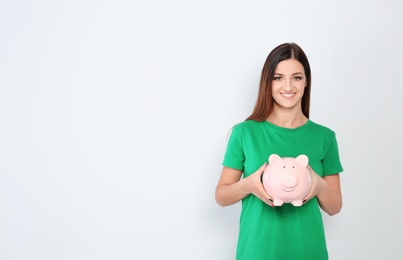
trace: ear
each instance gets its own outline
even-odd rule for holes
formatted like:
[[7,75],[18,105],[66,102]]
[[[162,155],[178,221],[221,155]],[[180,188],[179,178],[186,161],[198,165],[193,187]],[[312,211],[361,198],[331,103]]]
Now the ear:
[[280,156],[276,154],[272,154],[271,156],[270,154],[268,161],[269,159],[269,164],[272,164],[280,160],[282,160]]
[[300,156],[296,157],[296,161],[303,165],[305,167],[307,167],[308,163],[309,160],[307,156],[302,154],[303,155],[298,155]]

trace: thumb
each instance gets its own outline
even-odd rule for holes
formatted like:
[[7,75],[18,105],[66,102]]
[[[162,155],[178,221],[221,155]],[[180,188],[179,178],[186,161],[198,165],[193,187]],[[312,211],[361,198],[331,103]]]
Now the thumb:
[[267,163],[265,163],[259,168],[258,172],[260,172],[260,181],[263,182],[263,174],[265,169],[267,165]]

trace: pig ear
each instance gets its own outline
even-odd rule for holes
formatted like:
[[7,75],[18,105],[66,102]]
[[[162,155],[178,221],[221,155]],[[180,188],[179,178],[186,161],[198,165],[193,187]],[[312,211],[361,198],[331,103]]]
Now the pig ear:
[[307,167],[308,163],[309,160],[307,156],[302,154],[303,155],[299,155],[296,159],[296,161],[297,161],[305,167]]
[[281,158],[280,156],[276,154],[273,154],[269,156],[269,164],[272,164],[282,159]]

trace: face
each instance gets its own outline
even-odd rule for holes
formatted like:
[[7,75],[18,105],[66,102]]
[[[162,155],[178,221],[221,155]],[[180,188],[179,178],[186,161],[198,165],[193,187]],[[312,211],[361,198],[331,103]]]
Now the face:
[[306,84],[306,77],[304,72],[304,68],[300,62],[295,59],[289,59],[280,62],[277,66],[272,84],[272,94],[274,101],[274,108],[291,109],[301,109],[301,101],[304,91]]

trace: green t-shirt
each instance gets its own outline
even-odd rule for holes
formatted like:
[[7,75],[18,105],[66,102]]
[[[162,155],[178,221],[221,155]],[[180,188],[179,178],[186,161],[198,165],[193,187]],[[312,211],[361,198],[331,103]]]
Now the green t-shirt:
[[[242,200],[242,208],[237,250],[237,260],[324,260],[328,259],[328,255],[321,212],[316,197],[300,207],[295,207],[287,202],[281,206],[273,208],[263,202],[255,196],[250,194]],[[296,157],[301,154],[307,155],[309,159],[309,164],[318,175],[323,176],[340,173],[343,169],[340,161],[335,133],[330,129],[310,121],[300,127],[292,129],[279,127],[266,121],[260,122],[249,120],[241,123],[233,127],[227,146],[223,166],[243,171],[243,177],[246,177],[258,170],[271,154],[277,154],[282,157]]]

